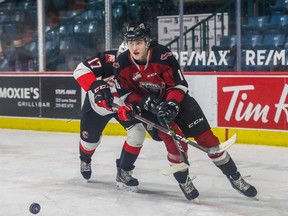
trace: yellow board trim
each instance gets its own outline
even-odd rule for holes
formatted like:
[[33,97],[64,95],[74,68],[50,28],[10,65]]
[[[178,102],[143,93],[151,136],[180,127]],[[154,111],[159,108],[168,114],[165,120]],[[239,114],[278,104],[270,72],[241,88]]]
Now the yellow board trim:
[[[70,120],[48,119],[43,119],[37,118],[33,119],[29,118],[12,118],[0,117],[0,128],[10,129],[31,130],[41,131],[60,132],[66,132],[79,133],[80,127],[80,122],[79,120],[75,120],[69,121]],[[118,135],[125,136],[126,132],[120,124],[116,123],[109,123],[103,132],[104,135]]]
[[[80,120],[71,120],[73,121],[55,119],[31,118],[18,118],[0,117],[0,128],[10,129],[31,130],[41,131],[60,132],[66,132],[79,133],[80,124]],[[259,130],[237,129],[214,128],[212,129],[216,136],[218,136],[221,142],[232,136],[236,132],[238,135],[237,143],[276,146],[288,147],[288,131],[277,131]],[[103,135],[126,136],[126,132],[120,124],[116,123],[108,123],[108,124],[103,132]]]
[[242,129],[237,129],[231,128],[227,129],[221,128],[213,128],[212,131],[218,136],[221,141],[226,140],[227,136],[229,138],[235,133],[237,133],[238,137],[237,139],[237,143],[246,144],[263,145],[288,147],[288,132],[286,131],[272,131],[264,130]]

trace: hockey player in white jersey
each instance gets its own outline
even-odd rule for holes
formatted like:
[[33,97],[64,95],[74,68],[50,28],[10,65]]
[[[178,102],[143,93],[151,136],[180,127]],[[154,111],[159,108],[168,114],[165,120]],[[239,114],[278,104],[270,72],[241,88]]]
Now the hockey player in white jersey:
[[[134,168],[134,164],[141,150],[145,137],[146,131],[142,124],[136,121],[128,122],[120,121],[116,113],[112,112],[111,102],[121,105],[123,104],[117,95],[115,87],[112,63],[113,64],[116,58],[117,50],[111,51],[103,52],[84,61],[79,64],[74,71],[74,77],[78,83],[86,93],[84,103],[82,107],[80,121],[80,141],[79,145],[80,157],[80,170],[83,177],[87,180],[91,178],[92,171],[91,168],[91,161],[95,151],[100,143],[103,130],[111,119],[114,118],[124,127],[127,132],[127,138],[124,142],[120,156],[116,161],[117,170],[116,183],[118,188],[127,187],[133,191],[137,191],[139,183],[137,179],[132,176],[132,171]],[[122,44],[119,48],[118,53],[126,49]]]

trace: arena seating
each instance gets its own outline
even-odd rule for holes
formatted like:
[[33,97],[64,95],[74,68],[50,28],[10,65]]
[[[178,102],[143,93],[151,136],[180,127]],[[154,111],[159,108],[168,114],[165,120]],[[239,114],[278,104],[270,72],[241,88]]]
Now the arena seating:
[[[49,64],[53,65],[52,59],[61,58],[68,53],[75,56],[73,57],[82,59],[90,55],[95,54],[95,50],[99,51],[103,50],[103,45],[105,41],[104,20],[105,16],[104,12],[105,0],[92,0],[80,1],[85,2],[85,6],[77,6],[69,7],[66,0],[51,0],[55,4],[57,8],[69,8],[62,10],[56,22],[46,28],[46,55],[49,59]],[[276,0],[274,5],[269,5],[270,14],[258,16],[249,17],[247,23],[243,23],[242,28],[242,51],[248,50],[271,49],[279,50],[288,48],[288,0]],[[35,54],[35,59],[38,60],[37,56],[37,19],[36,0],[8,0],[0,3],[0,30],[4,56],[8,58],[12,51],[10,49],[12,41],[11,35],[17,35],[20,28],[24,41],[27,41],[26,48]],[[113,32],[113,47],[117,47],[122,36],[123,25],[128,21],[132,20],[136,20],[140,17],[156,23],[158,15],[169,15],[176,14],[175,7],[171,2],[174,1],[152,0],[145,1],[137,0],[111,0]],[[191,70],[234,70],[236,50],[236,35],[226,35],[221,38],[220,43],[212,47],[213,51],[225,50],[229,50],[229,54],[227,57],[228,65],[222,68],[216,65],[209,66],[203,65],[194,66]],[[271,68],[258,66],[245,68],[252,70],[271,70]],[[5,70],[9,69],[5,61],[1,61],[0,70]],[[202,10],[199,3],[197,11]],[[60,62],[55,60],[55,65]],[[155,29],[155,24],[151,26]],[[68,71],[72,68],[66,68]],[[53,68],[57,70],[57,66]]]

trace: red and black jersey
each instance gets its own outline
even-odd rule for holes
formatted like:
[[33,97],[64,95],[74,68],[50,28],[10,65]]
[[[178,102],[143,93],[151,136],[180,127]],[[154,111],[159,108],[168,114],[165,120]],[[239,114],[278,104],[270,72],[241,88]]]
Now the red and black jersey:
[[118,56],[117,61],[113,64],[115,77],[119,85],[117,85],[117,89],[119,96],[125,98],[127,95],[126,102],[129,103],[141,103],[143,95],[150,94],[155,94],[156,96],[165,100],[174,99],[180,103],[188,89],[187,81],[185,80],[179,65],[172,53],[167,47],[159,44],[152,44],[148,51],[147,61],[144,66],[136,62],[132,57],[128,51],[125,52]]
[[74,71],[74,77],[82,88],[87,92],[90,88],[91,84],[95,81],[99,79],[104,79],[102,80],[108,81],[114,76],[113,71],[113,63],[115,62],[116,58],[117,50],[111,50],[113,51],[108,51],[100,53],[99,54],[88,59],[80,63]]

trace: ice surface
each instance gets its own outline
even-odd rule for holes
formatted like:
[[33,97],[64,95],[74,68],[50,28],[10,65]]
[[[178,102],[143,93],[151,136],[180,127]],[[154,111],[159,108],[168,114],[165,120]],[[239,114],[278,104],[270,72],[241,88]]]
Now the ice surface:
[[288,216],[288,148],[236,144],[229,149],[230,154],[236,163],[242,175],[247,176],[247,181],[255,186],[258,190],[258,201],[245,197],[233,189],[226,178],[204,153],[192,147],[189,150],[189,160],[191,164],[190,175],[198,177],[193,181],[200,193],[199,204],[186,200],[173,176],[162,176],[159,171],[168,166],[165,147],[162,142],[155,142],[147,138],[135,166],[134,175],[140,182],[139,193],[118,190],[115,186],[115,177],[116,173],[115,160],[119,154],[125,137],[103,136],[102,142],[94,154],[92,164],[93,172],[90,183],[83,179],[79,170],[78,134],[68,133],[58,133],[12,130],[1,129],[0,136],[0,216],[24,216],[32,215],[29,211],[30,203],[37,202],[42,206],[38,216],[146,216],[154,215],[161,216],[275,216]]

